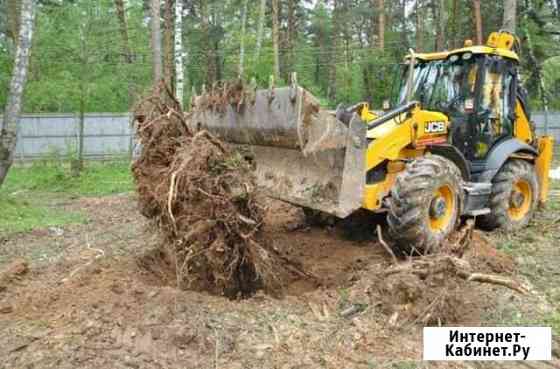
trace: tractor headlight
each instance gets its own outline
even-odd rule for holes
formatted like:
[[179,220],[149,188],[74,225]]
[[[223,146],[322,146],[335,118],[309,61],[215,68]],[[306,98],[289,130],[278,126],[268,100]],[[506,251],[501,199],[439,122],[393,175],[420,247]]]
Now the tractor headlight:
[[470,53],[465,53],[462,55],[462,59],[464,60],[468,60],[471,59],[472,55],[472,53],[468,52]]

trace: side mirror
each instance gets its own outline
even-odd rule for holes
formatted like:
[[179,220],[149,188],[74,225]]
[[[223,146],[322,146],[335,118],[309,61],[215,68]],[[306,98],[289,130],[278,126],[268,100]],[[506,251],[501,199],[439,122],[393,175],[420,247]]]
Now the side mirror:
[[382,104],[382,108],[385,112],[386,111],[390,110],[390,103],[388,99],[385,99]]

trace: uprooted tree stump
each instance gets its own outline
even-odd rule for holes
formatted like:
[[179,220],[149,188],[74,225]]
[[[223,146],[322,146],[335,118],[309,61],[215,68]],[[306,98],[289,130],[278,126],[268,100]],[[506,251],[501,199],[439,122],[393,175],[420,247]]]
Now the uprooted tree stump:
[[168,89],[162,83],[153,95],[143,100],[136,109],[137,133],[142,146],[140,155],[133,165],[133,172],[139,197],[139,207],[143,215],[155,221],[162,235],[166,253],[174,265],[178,287],[209,291],[230,297],[249,295],[260,287],[272,292],[280,287],[280,274],[284,272],[282,259],[264,238],[261,228],[263,222],[264,208],[260,203],[250,165],[243,157],[206,131],[193,132],[189,127],[188,119]]
[[[477,270],[478,266],[473,265],[469,260],[449,254],[441,253],[439,254],[416,257],[399,263],[395,263],[378,276],[379,283],[375,287],[381,297],[381,305],[393,318],[389,321],[394,325],[404,327],[418,323],[426,325],[455,323],[460,320],[462,308],[465,304],[465,295],[466,285],[472,282],[495,285],[508,288],[522,295],[528,294],[532,288],[510,277],[483,273]],[[460,249],[461,255],[466,249]]]

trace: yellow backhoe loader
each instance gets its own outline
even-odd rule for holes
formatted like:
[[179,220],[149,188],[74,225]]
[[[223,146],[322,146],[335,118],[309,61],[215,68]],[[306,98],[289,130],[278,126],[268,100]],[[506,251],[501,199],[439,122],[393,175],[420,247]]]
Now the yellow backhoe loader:
[[228,142],[238,145],[254,160],[258,182],[271,196],[308,209],[344,218],[361,209],[387,213],[388,233],[396,250],[402,254],[434,252],[464,217],[476,217],[478,225],[485,229],[515,230],[527,225],[538,205],[547,202],[548,174],[552,159],[553,139],[547,136],[537,137],[530,119],[525,90],[520,85],[518,70],[517,37],[505,32],[491,33],[487,45],[475,46],[467,40],[463,48],[437,53],[409,53],[393,89],[392,107],[379,115],[370,110],[367,104],[360,104],[334,112],[321,108],[316,98],[292,81],[292,86],[260,90],[242,86],[234,93],[216,87],[193,99],[193,129],[206,129]]

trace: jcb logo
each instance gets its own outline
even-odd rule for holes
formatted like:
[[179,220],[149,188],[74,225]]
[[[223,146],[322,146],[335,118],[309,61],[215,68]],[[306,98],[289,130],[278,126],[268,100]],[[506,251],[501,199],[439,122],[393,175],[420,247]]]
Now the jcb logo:
[[428,133],[438,133],[445,132],[446,128],[446,126],[445,122],[441,121],[434,121],[432,122],[427,122],[425,126],[425,132]]

